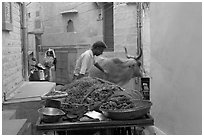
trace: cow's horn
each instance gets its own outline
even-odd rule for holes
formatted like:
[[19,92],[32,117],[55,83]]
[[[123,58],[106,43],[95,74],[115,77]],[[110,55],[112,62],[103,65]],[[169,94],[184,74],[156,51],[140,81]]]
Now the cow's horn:
[[131,58],[136,59],[134,60],[138,60],[142,55],[142,50],[140,46],[140,51],[138,56],[136,57],[129,55],[128,56],[127,49],[128,48],[124,47],[125,51],[125,54],[128,59]]
[[131,58],[135,59],[135,57],[133,56],[128,55],[127,50],[126,46],[125,48],[124,46],[125,52],[125,54],[128,59]]

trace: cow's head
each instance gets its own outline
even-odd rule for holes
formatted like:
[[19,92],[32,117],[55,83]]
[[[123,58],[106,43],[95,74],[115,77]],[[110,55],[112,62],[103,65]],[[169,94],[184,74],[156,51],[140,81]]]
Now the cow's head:
[[133,72],[133,77],[142,77],[145,72],[144,67],[143,69],[142,64],[140,60],[139,59],[141,58],[142,54],[142,50],[140,47],[140,51],[138,56],[136,57],[129,55],[128,55],[126,47],[124,47],[125,51],[125,54],[128,59],[131,59],[130,63],[128,63],[128,67],[132,68]]

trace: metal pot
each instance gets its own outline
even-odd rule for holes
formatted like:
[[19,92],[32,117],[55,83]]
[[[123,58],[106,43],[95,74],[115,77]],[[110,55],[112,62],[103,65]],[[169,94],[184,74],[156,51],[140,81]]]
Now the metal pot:
[[65,115],[65,111],[64,113],[62,110],[55,108],[47,107],[42,108],[38,109],[39,114],[40,114],[43,121],[43,122],[47,123],[51,123],[58,122],[61,117]]

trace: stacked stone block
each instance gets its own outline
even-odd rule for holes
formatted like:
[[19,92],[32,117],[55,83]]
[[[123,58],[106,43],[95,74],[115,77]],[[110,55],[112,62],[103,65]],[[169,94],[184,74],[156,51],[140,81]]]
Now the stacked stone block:
[[114,3],[114,48],[115,52],[124,52],[124,48],[122,47],[126,46],[128,50],[128,52],[132,55],[136,55],[137,47],[137,26],[137,21],[136,6],[135,4],[131,5],[127,5],[126,3],[116,3],[118,2]]

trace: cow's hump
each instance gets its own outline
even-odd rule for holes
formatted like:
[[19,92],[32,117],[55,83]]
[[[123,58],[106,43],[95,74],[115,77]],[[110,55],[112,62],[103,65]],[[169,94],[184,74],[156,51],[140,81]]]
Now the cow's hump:
[[125,61],[120,60],[122,59],[116,58],[112,58],[113,63],[117,64],[121,64]]

